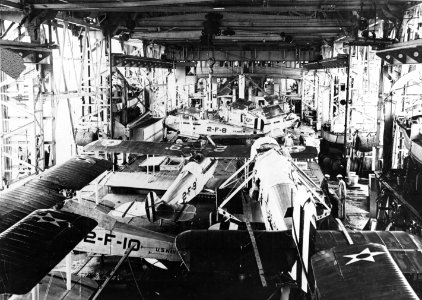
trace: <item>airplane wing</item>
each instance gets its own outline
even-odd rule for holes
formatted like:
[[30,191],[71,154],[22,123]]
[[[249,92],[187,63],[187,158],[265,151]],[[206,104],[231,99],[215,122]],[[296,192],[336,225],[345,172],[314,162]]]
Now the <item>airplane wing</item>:
[[419,299],[409,284],[390,254],[386,247],[380,244],[368,243],[367,244],[338,246],[330,249],[321,251],[314,255],[311,260],[315,278],[317,291],[320,299],[328,300],[333,299]]
[[60,165],[54,167],[50,169],[19,187],[0,193],[0,232],[4,231],[37,209],[47,209],[52,207],[66,199],[59,191],[63,189],[70,189],[77,190],[82,188],[106,170],[110,170],[112,166],[111,162],[93,158],[83,158],[77,157],[71,159]]
[[35,211],[5,231],[0,234],[0,294],[4,293],[15,294],[26,294],[77,245],[98,223],[94,220],[71,213],[58,211],[50,209],[48,210],[39,210]]
[[[418,274],[422,273],[422,264],[420,263],[422,260],[422,240],[419,236],[411,235],[406,232],[396,231],[357,231],[348,233],[354,244],[358,244],[375,243],[385,245],[401,271],[406,276],[412,276],[412,274]],[[319,230],[316,234],[315,243],[316,252],[325,249],[332,248],[338,246],[348,245],[348,242],[344,234],[340,231]]]
[[20,186],[0,194],[0,293],[7,293],[18,294],[27,292],[44,276],[96,225],[95,221],[74,214],[54,211],[42,211],[53,207],[66,199],[60,191],[64,189],[79,190],[113,165],[110,162],[92,158],[85,158],[75,157],[62,164],[50,169]]
[[138,154],[143,154],[169,156],[190,156],[198,152],[202,152],[206,157],[225,158],[250,157],[250,146],[242,145],[218,145],[215,147],[211,145],[200,146],[200,143],[186,143],[182,144],[149,142],[141,141],[102,140],[97,140],[85,146],[83,150],[90,152],[102,151],[107,152],[120,152]]
[[[175,244],[177,251],[188,270],[195,272],[205,273],[210,272],[221,272],[225,273],[236,272],[237,275],[240,272],[258,274],[258,270],[252,243],[250,237],[250,233],[246,230],[189,230],[183,232],[176,236],[175,240]],[[295,247],[289,232],[285,231],[271,231],[253,230],[263,269],[267,278],[273,281],[282,271],[287,272],[291,269],[296,258],[296,252]]]

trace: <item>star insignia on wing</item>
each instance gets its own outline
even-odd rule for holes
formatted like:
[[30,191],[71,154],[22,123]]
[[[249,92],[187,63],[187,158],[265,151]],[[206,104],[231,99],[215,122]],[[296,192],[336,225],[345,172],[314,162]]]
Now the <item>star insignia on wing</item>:
[[374,257],[375,256],[385,253],[386,252],[371,252],[368,247],[357,254],[345,255],[344,256],[352,259],[346,263],[346,265],[354,263],[359,261],[363,261],[375,262]]
[[47,223],[60,227],[62,226],[58,223],[60,222],[63,223],[67,223],[67,226],[70,227],[71,225],[71,223],[66,220],[59,219],[52,216],[51,213],[48,213],[44,214],[38,214],[35,216],[37,224],[38,223]]

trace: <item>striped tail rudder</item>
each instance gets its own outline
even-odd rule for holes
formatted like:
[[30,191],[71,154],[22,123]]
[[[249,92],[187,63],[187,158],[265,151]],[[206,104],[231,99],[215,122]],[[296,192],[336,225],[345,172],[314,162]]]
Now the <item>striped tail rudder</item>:
[[311,271],[310,273],[311,257],[314,246],[314,239],[316,231],[316,210],[314,204],[309,197],[308,199],[301,203],[295,203],[293,211],[293,218],[292,235],[297,248],[298,258],[291,272],[292,277],[297,283],[300,288],[306,293],[310,290],[307,288],[313,289],[313,276]]
[[150,222],[154,222],[157,220],[156,211],[155,204],[156,206],[156,200],[160,200],[156,194],[155,192],[149,192],[147,195],[147,197],[145,203],[145,209],[147,217]]

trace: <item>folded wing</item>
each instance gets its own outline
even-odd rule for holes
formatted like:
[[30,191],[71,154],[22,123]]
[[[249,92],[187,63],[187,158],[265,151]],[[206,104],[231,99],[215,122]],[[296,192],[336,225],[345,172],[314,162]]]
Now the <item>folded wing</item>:
[[77,245],[97,224],[97,222],[89,218],[70,213],[48,209],[35,211],[5,231],[0,234],[0,294],[4,293],[15,294],[26,294]]
[[380,244],[368,243],[369,244],[339,246],[319,252],[312,257],[312,267],[314,272],[319,299],[419,299],[409,284],[390,254],[386,247]]

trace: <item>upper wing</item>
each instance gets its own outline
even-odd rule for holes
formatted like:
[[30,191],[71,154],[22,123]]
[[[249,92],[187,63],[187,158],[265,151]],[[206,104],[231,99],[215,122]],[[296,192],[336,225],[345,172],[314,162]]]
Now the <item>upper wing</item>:
[[[390,253],[395,262],[398,266],[403,274],[414,276],[412,275],[422,273],[422,238],[415,235],[411,235],[406,232],[396,231],[357,231],[355,232],[350,232],[349,235],[354,244],[360,244],[375,243],[385,245]],[[348,242],[344,234],[340,231],[319,230],[316,234],[315,243],[316,252],[338,246],[348,245]]]
[[0,194],[0,232],[4,231],[37,209],[45,209],[50,208],[66,198],[58,191],[64,189],[70,189],[77,190],[82,188],[112,166],[111,162],[93,158],[83,158],[77,157],[71,159],[64,163],[48,170],[23,185]]
[[186,143],[182,144],[149,142],[139,141],[104,140],[97,140],[85,146],[84,151],[124,152],[125,153],[158,155],[169,156],[190,156],[198,152],[202,152],[207,157],[228,157],[226,158],[234,157],[249,157],[250,153],[250,147],[243,145],[217,146],[207,145],[201,148],[200,143]]
[[319,294],[319,299],[419,299],[396,264],[385,246],[378,244],[369,243],[367,244],[339,246],[319,252],[312,257],[312,265],[316,282],[316,287]]
[[96,221],[82,216],[66,212],[51,210],[37,210],[26,217],[16,224],[0,234],[0,293],[21,294],[27,293],[55,266],[97,225]]

